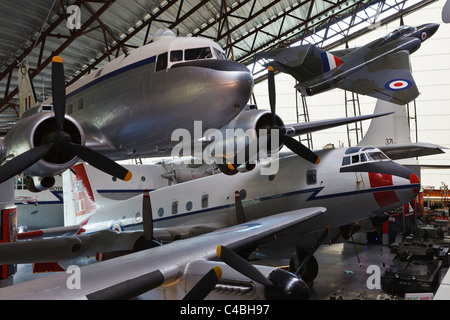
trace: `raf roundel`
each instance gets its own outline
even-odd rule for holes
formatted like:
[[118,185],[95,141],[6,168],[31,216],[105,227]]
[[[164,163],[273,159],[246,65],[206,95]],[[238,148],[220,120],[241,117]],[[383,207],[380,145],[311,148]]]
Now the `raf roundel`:
[[424,41],[426,40],[428,36],[427,33],[428,32],[423,31],[421,34],[421,40]]
[[395,79],[397,80],[393,80],[386,83],[385,88],[389,90],[401,90],[406,89],[412,86],[412,84],[410,81],[403,79]]

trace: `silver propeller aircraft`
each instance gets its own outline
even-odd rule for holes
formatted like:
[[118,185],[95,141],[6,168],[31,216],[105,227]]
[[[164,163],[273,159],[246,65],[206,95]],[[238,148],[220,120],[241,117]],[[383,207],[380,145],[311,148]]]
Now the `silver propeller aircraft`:
[[[29,178],[30,189],[38,190],[50,188],[54,182],[53,176],[71,167],[80,159],[120,179],[130,179],[131,175],[127,170],[115,164],[112,160],[169,155],[174,143],[170,138],[175,129],[184,128],[193,134],[192,122],[201,120],[204,129],[221,128],[243,110],[249,100],[253,86],[253,74],[243,65],[226,59],[222,49],[214,42],[205,38],[177,37],[164,34],[149,44],[117,58],[65,89],[63,63],[61,57],[54,57],[52,65],[52,98],[33,108],[27,110],[1,141],[2,161],[7,161],[0,169],[0,183],[23,171]],[[19,95],[30,107],[34,90],[29,90],[28,94]]]
[[[280,131],[279,147],[282,143],[299,155],[314,163],[319,160],[312,152],[291,137],[312,129],[305,125],[285,125],[276,114],[273,106],[271,111],[254,109],[247,106],[253,87],[253,78],[246,66],[225,59],[222,49],[215,42],[202,38],[179,38],[165,35],[155,38],[152,43],[135,50],[108,63],[102,68],[65,88],[63,62],[60,57],[54,57],[52,65],[52,83],[53,97],[40,105],[24,112],[20,120],[9,130],[4,139],[0,140],[3,164],[0,168],[0,184],[21,172],[25,173],[29,190],[38,191],[53,187],[54,177],[72,166],[80,159],[105,172],[124,180],[131,180],[131,173],[113,161],[133,158],[169,155],[177,142],[170,139],[174,131],[183,129],[195,138],[195,120],[200,120],[204,131],[212,130],[217,133],[223,130],[252,129],[256,132],[263,128]],[[219,167],[225,174],[235,174],[239,165],[248,160],[238,163],[234,159],[239,150],[233,150],[231,155],[218,153]],[[365,119],[368,117],[354,117],[314,124],[314,131]],[[32,102],[33,89],[27,94],[20,94],[21,99]],[[220,148],[216,144],[225,145],[222,140],[209,145],[217,152]],[[199,141],[186,141],[189,145]],[[223,158],[227,159],[223,165]]]
[[338,50],[334,52],[327,52],[311,44],[273,50],[274,51],[257,53],[254,57],[272,60],[269,64],[279,71],[292,75],[298,82],[296,88],[305,96],[309,96],[335,88],[339,88],[361,94],[370,96],[398,104],[407,104],[418,96],[419,92],[410,70],[409,55],[419,49],[421,43],[432,36],[438,30],[439,24],[429,23],[416,27],[402,26],[387,35],[359,48]]

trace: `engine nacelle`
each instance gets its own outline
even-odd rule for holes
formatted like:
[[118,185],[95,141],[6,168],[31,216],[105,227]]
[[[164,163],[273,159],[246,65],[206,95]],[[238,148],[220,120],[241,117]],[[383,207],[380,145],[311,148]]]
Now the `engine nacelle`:
[[[221,171],[227,174],[233,174],[238,171],[234,169],[230,169],[229,162],[233,162],[235,155],[239,153],[238,163],[232,165],[235,169],[244,163],[255,164],[257,159],[257,153],[263,151],[265,155],[280,149],[281,145],[280,141],[268,139],[266,143],[260,138],[269,133],[272,126],[272,115],[270,111],[264,110],[246,109],[237,116],[225,127],[206,136],[207,139],[214,141],[206,147],[204,154],[206,154],[218,164]],[[276,116],[276,125],[283,126],[283,122],[280,117]],[[244,152],[238,152],[245,150],[246,145],[250,143],[250,147],[249,154],[245,155]]]
[[[55,137],[56,127],[56,121],[53,112],[41,112],[31,114],[23,118],[19,121],[9,130],[4,139],[5,158],[8,160],[38,146],[51,143]],[[53,147],[45,157],[24,171],[23,173],[29,176],[36,177],[51,177],[61,173],[76,164],[79,159],[71,151],[66,148]],[[73,143],[83,145],[85,144],[85,138],[84,131],[75,119],[65,114],[64,131],[69,134]]]

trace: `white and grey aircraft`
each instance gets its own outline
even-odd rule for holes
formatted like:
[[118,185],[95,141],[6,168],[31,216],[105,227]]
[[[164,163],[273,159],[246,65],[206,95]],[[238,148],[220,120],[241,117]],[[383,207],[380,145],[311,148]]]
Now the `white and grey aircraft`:
[[[280,255],[294,254],[297,246],[306,246],[301,235],[345,226],[360,220],[376,217],[388,210],[408,202],[416,196],[420,188],[419,178],[406,168],[391,161],[378,149],[372,147],[319,150],[322,161],[312,169],[307,161],[295,155],[287,155],[279,158],[279,172],[272,176],[261,175],[259,170],[269,163],[260,163],[250,172],[233,176],[218,174],[155,190],[150,193],[151,202],[147,203],[139,197],[123,201],[117,205],[98,210],[102,205],[86,201],[79,195],[92,194],[89,187],[78,180],[74,181],[75,190],[72,203],[76,209],[72,220],[80,224],[64,229],[79,235],[0,244],[0,263],[47,262],[69,260],[84,255],[90,255],[101,252],[131,250],[142,243],[142,238],[173,242],[159,247],[128,255],[114,263],[117,268],[108,280],[100,285],[93,291],[72,291],[76,295],[92,295],[113,286],[119,288],[121,284],[137,276],[121,263],[139,266],[144,260],[154,262],[135,272],[149,275],[148,290],[175,278],[184,278],[186,265],[212,258],[210,251],[223,241],[229,227],[239,234],[239,227],[232,227],[243,221],[241,237],[250,229],[259,227],[259,219],[269,218],[280,239],[289,238],[289,246],[278,246]],[[21,298],[43,297],[41,293],[45,291],[53,298],[72,297],[69,291],[65,292],[48,290],[54,280],[34,282],[0,290],[0,297]],[[303,212],[324,212],[288,228],[276,229],[277,222],[287,211],[290,218],[300,217]],[[267,242],[265,234],[253,240],[252,235],[246,240],[246,248],[257,246],[260,241]],[[102,275],[106,264],[102,262],[89,267],[89,275],[95,270]],[[36,237],[48,237],[54,235],[53,230],[45,230]],[[240,205],[235,199],[236,191],[242,200],[243,211],[236,210]],[[202,241],[210,242],[210,237],[216,239],[207,245],[198,245]],[[114,269],[113,262],[107,262],[108,268]],[[83,176],[78,170],[76,180]],[[67,275],[56,278],[67,280]],[[128,270],[122,276],[120,270]],[[37,282],[42,284],[34,288]],[[224,272],[223,278],[228,279]],[[158,273],[157,279],[152,278]]]
[[[320,236],[311,243],[306,235],[326,234],[329,238],[332,234],[322,232],[330,229],[342,234],[347,231],[345,227],[357,221],[368,219],[379,220],[385,211],[408,202],[419,193],[420,182],[417,176],[408,169],[393,162],[380,149],[369,146],[360,146],[352,148],[329,149],[314,151],[322,161],[316,164],[294,154],[284,155],[278,159],[269,160],[258,163],[254,170],[234,176],[219,174],[190,181],[152,191],[150,196],[137,197],[111,205],[99,201],[86,181],[86,175],[78,171],[82,165],[75,165],[72,186],[73,190],[71,215],[66,224],[72,226],[22,235],[29,238],[50,237],[67,233],[79,233],[75,236],[59,237],[0,245],[0,263],[46,262],[71,259],[100,252],[122,251],[135,249],[153,240],[174,242],[146,252],[149,256],[161,254],[169,259],[173,266],[167,266],[168,260],[162,258],[151,268],[142,273],[160,276],[151,280],[146,290],[153,288],[172,277],[159,277],[168,270],[176,269],[177,276],[185,283],[192,282],[190,277],[199,270],[204,270],[195,263],[211,259],[210,246],[218,243],[213,241],[206,250],[203,245],[196,247],[199,255],[194,255],[191,247],[186,252],[187,256],[179,255],[179,264],[169,251],[198,243],[202,240],[190,240],[173,241],[185,238],[205,239],[197,235],[215,231],[211,237],[220,242],[221,228],[241,229],[232,227],[238,223],[243,223],[242,230],[252,229],[252,221],[269,219],[274,225],[279,241],[267,241],[266,236],[254,238],[253,233],[245,243],[245,248],[269,248],[273,244],[280,256],[286,257],[295,253],[299,246],[311,251],[327,238]],[[279,229],[276,220],[302,212],[323,212],[318,216],[310,217],[293,227]],[[30,285],[36,288],[24,295],[19,291],[29,287],[25,284],[13,289],[5,289],[4,294],[9,296],[11,290],[16,292],[15,297],[30,298],[44,288],[37,281]],[[122,296],[119,289],[121,281],[131,280],[126,276],[120,280],[110,278],[100,286],[113,295]],[[279,170],[273,175],[261,175],[259,171],[271,166],[276,161]],[[132,254],[123,259],[137,265],[148,257],[140,254],[135,262]],[[94,298],[97,291],[90,288],[78,294]],[[101,263],[97,267],[89,266],[89,274],[95,269],[102,270]],[[313,131],[315,123],[303,124]],[[323,208],[310,211],[308,207]],[[187,284],[182,291],[190,290]],[[211,185],[220,187],[211,189]]]
[[[269,219],[273,223],[270,234],[276,233],[281,240],[268,242],[267,233],[255,237],[252,230],[243,247],[239,245],[233,249],[254,248],[262,241],[262,245],[268,243],[277,246],[279,255],[285,258],[295,253],[298,246],[311,248],[311,242],[306,242],[304,235],[321,232],[328,229],[338,230],[357,221],[377,217],[390,209],[408,202],[416,196],[420,188],[420,182],[417,176],[406,168],[393,162],[378,149],[373,147],[316,150],[322,160],[318,165],[312,165],[306,160],[294,154],[282,156],[278,159],[257,164],[255,170],[233,176],[218,174],[155,190],[148,196],[132,198],[110,206],[104,202],[93,202],[94,194],[88,183],[81,182],[86,178],[81,164],[74,167],[76,175],[71,174],[73,179],[72,214],[71,226],[57,230],[45,230],[27,236],[48,238],[0,245],[0,263],[48,262],[73,259],[77,257],[102,252],[132,250],[152,239],[172,243],[117,259],[114,264],[118,268],[107,281],[102,275],[95,290],[91,286],[84,291],[73,292],[77,297],[84,296],[105,298],[123,295],[118,288],[125,282],[129,281],[139,273],[149,277],[145,291],[180,277],[187,286],[181,286],[183,295],[191,289],[192,275],[205,268],[194,265],[200,261],[201,265],[215,256],[210,251],[221,243],[227,246],[226,237],[228,227],[241,237],[254,228],[258,229],[262,220]],[[0,290],[0,297],[28,298],[39,297],[42,292],[52,292],[47,298],[76,298],[69,292],[48,290],[54,281],[37,281]],[[304,212],[315,214],[292,226],[278,228],[278,219],[301,217]],[[126,264],[138,266],[145,261],[154,261],[141,270],[118,277],[120,269]],[[89,277],[97,270],[101,274],[104,266],[114,269],[113,262],[102,262],[80,270],[88,270]],[[279,167],[278,173],[269,176],[260,174],[260,170],[271,164],[277,160]],[[63,232],[79,233],[73,236],[53,237]],[[261,290],[254,291],[261,299],[264,285]],[[58,275],[54,278],[67,280],[67,276]],[[234,279],[223,273],[224,281]],[[100,295],[109,291],[110,296]],[[204,240],[211,243],[200,245]]]

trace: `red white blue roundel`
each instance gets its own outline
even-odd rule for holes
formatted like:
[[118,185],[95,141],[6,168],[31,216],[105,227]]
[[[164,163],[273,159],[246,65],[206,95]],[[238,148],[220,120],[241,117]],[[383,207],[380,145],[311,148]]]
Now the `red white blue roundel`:
[[423,31],[421,34],[421,39],[422,41],[426,40],[428,36],[426,31]]
[[404,79],[395,79],[397,80],[393,80],[386,83],[385,88],[389,90],[393,90],[393,91],[406,89],[412,86],[412,82],[408,80]]

